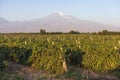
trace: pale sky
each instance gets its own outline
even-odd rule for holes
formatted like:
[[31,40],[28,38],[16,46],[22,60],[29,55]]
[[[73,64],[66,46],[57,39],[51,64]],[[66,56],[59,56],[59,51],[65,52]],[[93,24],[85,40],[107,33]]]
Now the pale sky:
[[0,0],[0,17],[2,17],[10,21],[22,21],[26,20],[42,18],[46,16],[55,12],[60,11],[64,13],[64,14],[68,14],[76,17],[80,19],[96,21],[101,23],[113,25],[117,25],[120,26],[120,0]]

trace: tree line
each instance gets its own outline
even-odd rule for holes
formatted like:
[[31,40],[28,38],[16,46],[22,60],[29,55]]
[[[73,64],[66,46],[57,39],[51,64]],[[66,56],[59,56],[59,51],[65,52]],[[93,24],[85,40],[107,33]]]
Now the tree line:
[[120,35],[120,32],[112,31],[104,30],[97,32],[90,32],[92,33],[86,32],[81,32],[73,30],[70,31],[65,33],[61,32],[46,32],[46,30],[44,29],[40,29],[40,34],[89,34],[102,35]]

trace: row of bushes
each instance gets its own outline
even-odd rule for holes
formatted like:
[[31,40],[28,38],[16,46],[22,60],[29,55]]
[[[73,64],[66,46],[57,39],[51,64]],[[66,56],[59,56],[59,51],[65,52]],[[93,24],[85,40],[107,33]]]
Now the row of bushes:
[[69,47],[65,47],[65,51],[63,47],[63,50],[62,50],[58,47],[54,47],[58,45],[54,45],[50,46],[50,44],[48,48],[46,48],[44,47],[39,45],[35,45],[34,47],[33,45],[33,49],[20,48],[15,46],[14,47],[6,46],[1,46],[0,51],[0,68],[2,71],[5,67],[4,61],[7,60],[9,60],[30,66],[31,66],[36,69],[40,69],[50,71],[48,72],[59,74],[64,73],[65,71],[63,64],[65,61],[67,69],[68,71],[68,64],[69,66],[72,65],[76,66],[80,65],[81,55],[84,53],[78,49],[75,50]]
[[[80,66],[87,68],[97,71],[104,72],[118,68],[120,65],[120,44],[118,44],[118,40],[120,39],[120,36],[110,36],[98,35],[100,36],[92,35],[74,35],[70,34],[58,35],[52,35],[26,34],[19,34],[13,35],[15,34],[12,34],[8,35],[2,35],[2,37],[0,40],[1,44],[2,44],[0,48],[0,69],[2,70],[4,67],[4,60],[11,60],[19,63],[28,65],[34,67],[32,68],[47,70],[52,73],[56,73],[59,74],[63,73],[68,70],[69,70],[70,65],[71,66],[81,67]],[[116,49],[113,47],[117,47],[117,49]],[[6,38],[7,36],[7,40]]]
[[23,64],[28,64],[28,59],[31,54],[32,50],[31,49],[19,48],[15,46],[11,47],[13,46],[10,47],[5,45],[1,45],[0,48],[0,69],[3,70],[5,69],[5,63],[3,63],[7,60],[13,61]]

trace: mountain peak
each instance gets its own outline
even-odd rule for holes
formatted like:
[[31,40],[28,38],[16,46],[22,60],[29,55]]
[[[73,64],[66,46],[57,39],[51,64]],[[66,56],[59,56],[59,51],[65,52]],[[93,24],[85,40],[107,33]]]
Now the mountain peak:
[[61,15],[59,16],[64,16],[64,13],[63,13],[59,11],[55,14]]
[[72,16],[70,15],[64,14],[63,12],[57,11],[59,12],[56,12],[50,15],[50,17],[54,17],[52,16],[57,17],[58,17],[66,19],[71,19]]

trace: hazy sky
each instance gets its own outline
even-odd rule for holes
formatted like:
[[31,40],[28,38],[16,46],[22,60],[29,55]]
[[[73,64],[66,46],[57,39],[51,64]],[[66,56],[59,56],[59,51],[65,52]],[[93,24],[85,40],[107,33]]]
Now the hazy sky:
[[63,13],[71,15],[76,17],[80,19],[92,20],[95,21],[107,24],[118,25],[120,25],[120,0],[0,0],[0,17],[2,17],[8,20],[13,21],[19,21],[32,19],[45,17],[46,16],[52,13],[59,11],[63,12]]

